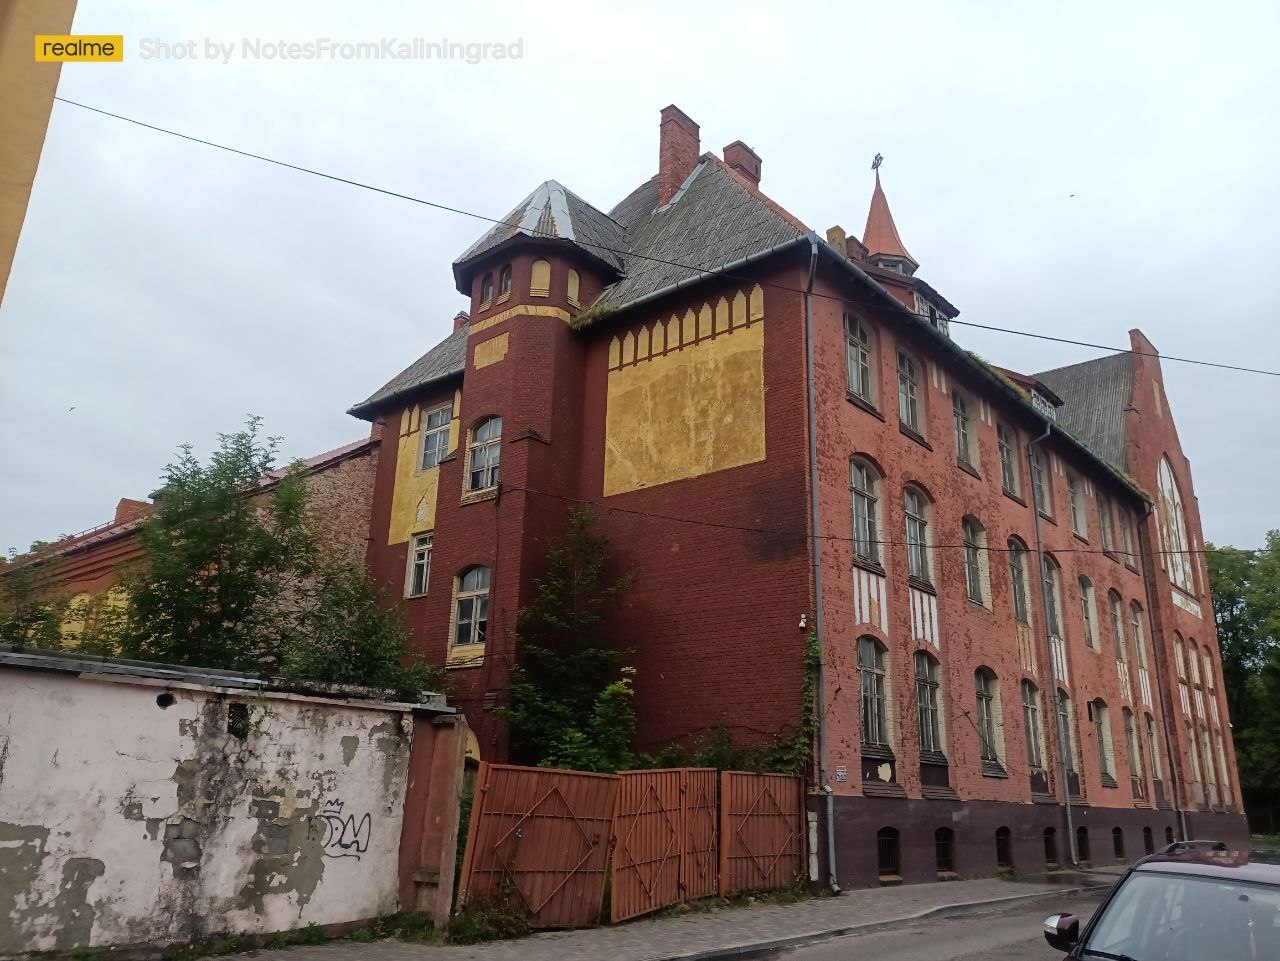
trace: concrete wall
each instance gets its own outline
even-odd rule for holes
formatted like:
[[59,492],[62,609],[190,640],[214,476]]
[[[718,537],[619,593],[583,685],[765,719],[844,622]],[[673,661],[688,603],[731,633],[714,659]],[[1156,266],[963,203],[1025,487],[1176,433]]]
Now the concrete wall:
[[0,956],[13,952],[190,940],[222,933],[259,933],[372,918],[398,909],[399,852],[414,716],[406,706],[174,685],[159,680],[52,673],[0,667]]

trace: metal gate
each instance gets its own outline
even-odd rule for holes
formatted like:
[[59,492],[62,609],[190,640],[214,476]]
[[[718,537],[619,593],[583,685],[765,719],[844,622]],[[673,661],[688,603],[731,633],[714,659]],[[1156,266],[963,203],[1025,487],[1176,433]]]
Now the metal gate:
[[481,762],[458,895],[458,904],[518,897],[527,910],[531,928],[557,928],[587,926],[597,922],[602,904],[610,837],[619,784],[619,775],[528,768]]
[[719,888],[722,897],[743,891],[781,888],[791,882],[802,870],[804,851],[803,827],[805,823],[801,780],[795,776],[723,771],[720,784],[720,855]]
[[672,769],[622,772],[614,823],[611,898],[611,917],[614,922],[644,914],[681,901],[712,895],[716,889],[717,852],[716,833],[716,772],[712,769]]

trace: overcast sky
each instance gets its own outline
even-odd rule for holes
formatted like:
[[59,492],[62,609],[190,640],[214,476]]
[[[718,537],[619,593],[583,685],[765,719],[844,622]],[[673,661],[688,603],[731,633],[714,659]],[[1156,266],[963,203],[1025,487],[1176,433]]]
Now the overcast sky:
[[[1048,3],[635,4],[600,8],[577,4],[274,2],[172,3],[80,0],[74,32],[126,36],[124,64],[64,64],[59,94],[164,127],[499,218],[541,181],[553,177],[605,211],[657,169],[658,110],[674,101],[701,124],[704,150],[742,138],[763,157],[763,189],[820,233],[836,222],[860,236],[872,187],[871,156],[884,153],[883,180],[902,236],[926,280],[960,308],[962,319],[1126,347],[1128,328],[1139,325],[1163,352],[1280,370],[1280,60],[1280,4]],[[485,224],[209,149],[57,103],[0,319],[0,550],[108,521],[120,496],[146,497],[179,443],[204,451],[253,411],[283,440],[284,457],[307,456],[365,436],[369,427],[343,413],[444,336],[463,300],[452,287],[450,261],[485,229]],[[1165,363],[1166,387],[1195,476],[1207,540],[1255,547],[1280,521],[1280,379]],[[503,62],[246,60],[243,40],[306,41],[320,37],[340,42],[389,38],[520,43],[522,58]],[[1097,351],[957,327],[955,339],[997,363],[1030,372],[1088,359]],[[142,59],[143,39],[197,43],[197,60]],[[229,64],[203,58],[205,38],[236,48]]]

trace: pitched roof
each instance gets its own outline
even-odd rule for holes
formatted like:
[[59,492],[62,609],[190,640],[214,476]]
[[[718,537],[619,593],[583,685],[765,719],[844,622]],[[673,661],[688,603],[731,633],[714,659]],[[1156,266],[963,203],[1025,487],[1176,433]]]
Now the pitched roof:
[[1058,410],[1058,421],[1076,435],[1098,455],[1121,470],[1127,470],[1125,412],[1132,402],[1133,375],[1131,354],[1120,353],[1077,364],[1063,367],[1033,375],[1053,390],[1064,402]]
[[465,365],[468,327],[464,325],[444,339],[364,401],[347,410],[350,415],[367,419],[377,406],[394,398],[463,372]]
[[658,209],[658,182],[656,176],[633,191],[609,214],[624,230],[626,254],[623,259],[623,277],[603,291],[597,305],[618,309],[673,285],[803,236],[808,228],[713,155],[705,154],[671,202]]
[[918,265],[917,261],[908,253],[899,235],[880,181],[879,173],[877,169],[875,185],[863,237],[863,243],[871,254],[881,254],[902,257]]
[[561,240],[574,244],[593,257],[615,270],[622,270],[622,258],[619,252],[625,247],[622,228],[608,216],[553,179],[541,184],[509,213],[462,253],[454,263],[454,272],[461,293],[468,292],[463,283],[464,266],[481,255],[495,249],[518,235],[536,238]]

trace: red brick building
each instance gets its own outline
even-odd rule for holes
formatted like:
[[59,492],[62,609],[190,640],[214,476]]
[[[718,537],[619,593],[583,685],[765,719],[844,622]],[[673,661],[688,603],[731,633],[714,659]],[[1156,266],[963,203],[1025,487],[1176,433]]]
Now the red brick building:
[[842,884],[972,873],[1138,854],[1174,835],[1241,837],[1244,832],[1193,487],[1164,394],[1156,351],[1138,330],[1130,333],[1133,352],[1027,376],[991,366],[954,343],[947,328],[958,310],[919,277],[877,180],[862,242],[833,227],[822,239],[760,191],[761,159],[739,140],[717,156],[702,152],[697,125],[674,106],[662,111],[658,173],[605,214],[553,180],[541,185],[452,265],[458,290],[471,299],[451,335],[351,411],[383,428],[367,556],[375,577],[400,595],[417,646],[453,672],[453,702],[465,711],[488,759],[507,757],[506,734],[493,709],[504,703],[514,651],[510,632],[570,508],[593,503],[619,563],[638,575],[613,628],[635,653],[639,748],[650,749],[726,727],[741,741],[789,734],[800,724],[806,641],[814,633],[823,650],[814,816],[831,811],[836,873]]

